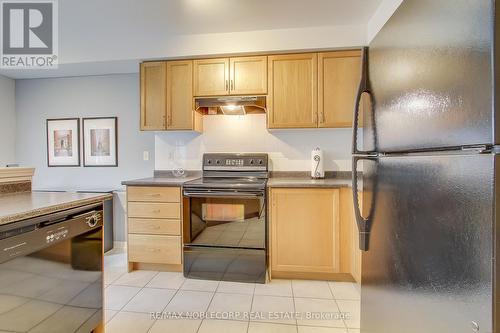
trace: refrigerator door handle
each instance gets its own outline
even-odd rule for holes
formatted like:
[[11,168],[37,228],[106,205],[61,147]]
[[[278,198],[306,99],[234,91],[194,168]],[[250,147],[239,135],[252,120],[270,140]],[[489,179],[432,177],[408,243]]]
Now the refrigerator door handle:
[[[358,161],[363,160],[377,160],[377,156],[353,156],[352,163],[352,189],[354,210],[356,222],[358,227],[359,237],[359,246],[360,250],[364,251],[368,251],[369,247],[369,239],[371,227],[372,222],[370,217],[372,213],[370,209],[370,215],[366,218],[362,216],[361,209],[359,204],[358,183],[358,176],[357,167]],[[373,202],[372,205],[373,208]]]
[[[363,47],[362,52],[362,66],[360,83],[358,89],[356,97],[353,115],[353,121],[352,144],[352,155],[373,155],[374,152],[363,151],[358,149],[358,141],[359,119],[359,109],[363,93],[369,94],[371,100],[372,97],[368,87],[368,47]],[[369,103],[372,105],[374,103]]]

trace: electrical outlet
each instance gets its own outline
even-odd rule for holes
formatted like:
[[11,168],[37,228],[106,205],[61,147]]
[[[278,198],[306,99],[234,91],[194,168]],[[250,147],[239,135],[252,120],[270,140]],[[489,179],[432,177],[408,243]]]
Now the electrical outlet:
[[143,160],[145,161],[149,161],[150,157],[149,155],[149,151],[143,151]]

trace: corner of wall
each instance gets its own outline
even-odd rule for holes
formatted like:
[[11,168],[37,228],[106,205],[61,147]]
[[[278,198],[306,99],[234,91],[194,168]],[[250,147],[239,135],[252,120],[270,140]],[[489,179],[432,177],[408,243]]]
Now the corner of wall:
[[16,139],[15,141],[16,133],[16,121],[15,98],[15,80],[4,76],[0,75],[0,115],[2,120],[0,123],[0,167],[10,163],[16,163]]
[[390,18],[398,8],[404,0],[383,0],[379,6],[372,17],[369,21],[367,25],[367,44],[369,44]]

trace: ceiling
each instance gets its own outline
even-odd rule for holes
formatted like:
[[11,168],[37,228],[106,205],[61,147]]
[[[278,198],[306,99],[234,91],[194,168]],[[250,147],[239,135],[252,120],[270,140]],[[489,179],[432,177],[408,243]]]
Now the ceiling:
[[190,34],[232,32],[338,25],[366,24],[382,0],[141,0],[65,0],[60,2],[60,18],[62,27],[68,31],[84,33],[91,37],[93,32],[109,30],[113,32],[156,29],[168,30],[171,34]]
[[[313,30],[308,32],[304,29],[324,29],[321,45],[325,44],[330,37],[335,48],[334,36],[329,37],[331,27],[342,27],[343,31],[347,29],[365,31],[368,22],[375,12],[382,0],[84,0],[59,0],[59,58],[64,68],[71,69],[74,64],[79,64],[79,68],[89,67],[80,64],[111,62],[117,61],[133,63],[134,72],[138,60],[182,55],[175,51],[175,43],[179,43],[187,51],[183,53],[196,53],[200,38],[194,43],[193,36],[207,35],[213,38],[203,38],[213,44],[217,43],[219,34],[233,34],[233,40],[225,42],[232,46],[237,37],[244,43],[254,43],[256,49],[265,47],[250,39],[254,37],[250,32],[282,31],[277,35],[269,34],[270,39],[295,38],[295,32],[282,29],[303,29],[302,38],[307,41]],[[0,73],[15,78],[44,77],[44,71],[8,70]],[[212,45],[212,49],[239,52],[247,52],[245,48],[216,46]],[[131,67],[119,65],[121,73]],[[359,38],[353,38],[353,45],[359,45]],[[80,69],[74,71],[68,70],[75,75],[79,75]],[[105,74],[105,66],[96,72]],[[57,76],[57,71],[45,76]],[[309,47],[316,45],[311,42],[304,46]],[[205,46],[199,54],[210,49]]]

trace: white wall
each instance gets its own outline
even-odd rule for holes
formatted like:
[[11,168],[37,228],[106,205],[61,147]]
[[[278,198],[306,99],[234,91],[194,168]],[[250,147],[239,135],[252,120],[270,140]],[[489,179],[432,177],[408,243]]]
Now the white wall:
[[[70,78],[25,80],[16,80],[17,142],[17,158],[20,163],[36,167],[36,171],[33,185],[35,189],[113,189],[119,187],[122,180],[141,177],[151,176],[154,168],[154,134],[139,132],[139,79],[137,74]],[[47,167],[46,128],[46,119],[51,118],[78,117],[95,117],[98,116],[118,116],[118,138],[119,166],[90,168],[78,167]],[[143,150],[149,150],[151,154],[150,161],[142,161]]]
[[369,44],[370,42],[382,28],[389,19],[394,13],[404,0],[383,0],[377,9],[372,17],[368,22],[367,27],[367,43]]
[[351,145],[351,129],[312,129],[274,130],[270,133],[266,128],[266,115],[230,116],[218,115],[204,116],[204,131],[202,135],[189,132],[157,132],[155,140],[156,170],[169,169],[176,166],[197,170],[201,169],[201,157],[204,152],[266,152],[270,154],[273,171],[283,171],[310,170],[311,166],[310,158],[312,149],[319,147],[324,150],[325,170],[346,171],[351,169],[350,153]]
[[15,81],[6,77],[0,76],[0,151],[0,168],[7,164],[16,162],[15,147],[15,131],[16,125],[15,102]]

